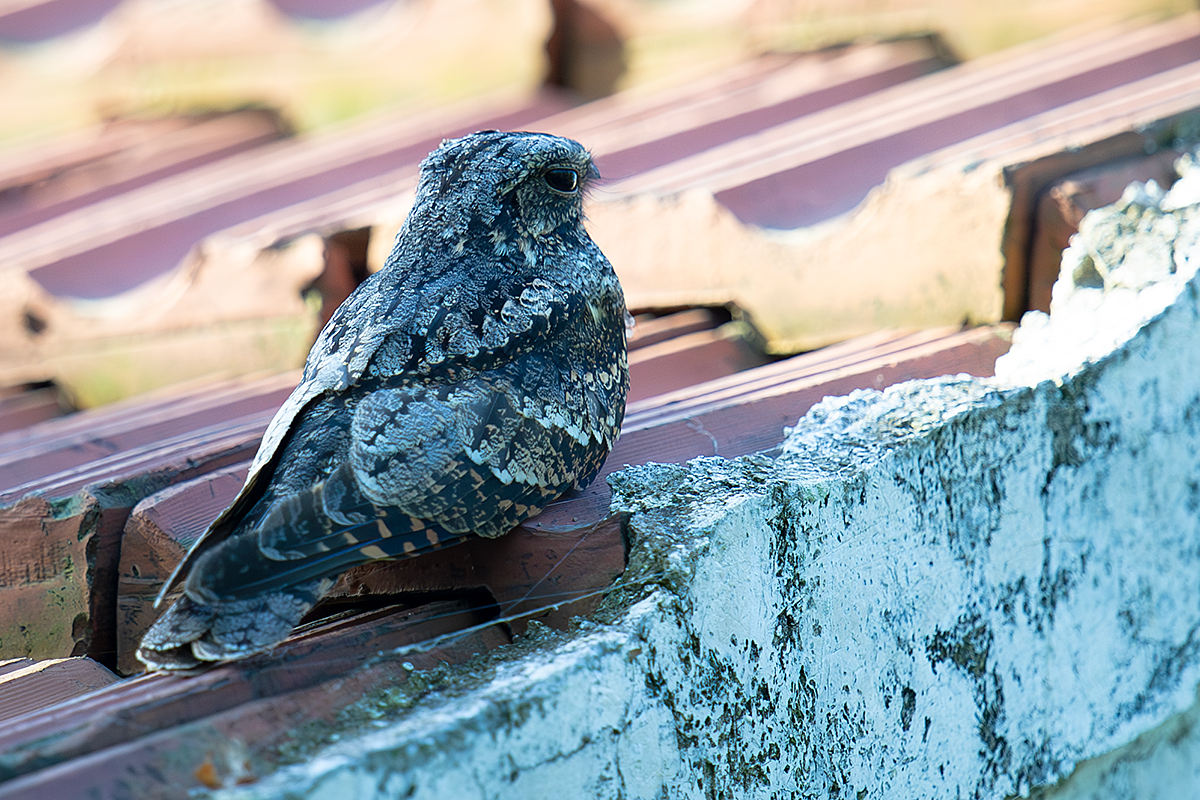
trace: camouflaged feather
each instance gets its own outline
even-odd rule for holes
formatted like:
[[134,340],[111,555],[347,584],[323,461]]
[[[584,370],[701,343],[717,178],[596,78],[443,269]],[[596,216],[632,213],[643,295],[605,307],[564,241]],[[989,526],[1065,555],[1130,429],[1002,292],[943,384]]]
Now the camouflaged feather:
[[[581,195],[595,173],[586,150],[573,141],[539,134],[485,132],[442,144],[423,164],[416,199],[387,263],[341,306],[316,340],[300,383],[270,424],[242,492],[189,553],[176,575],[187,573],[186,596],[192,616],[210,614],[213,605],[252,602],[261,593],[294,591],[310,607],[329,577],[357,563],[408,554],[469,535],[499,536],[570,487],[584,485],[596,475],[620,429],[628,384],[623,297],[612,268],[582,227]],[[170,621],[170,612],[142,650],[176,647],[169,627],[194,633],[192,622]],[[238,657],[242,644],[231,640],[225,651],[212,643],[192,647],[198,658]],[[572,170],[581,185],[573,192],[558,191],[546,175],[553,170]],[[242,623],[223,624],[254,642]]]

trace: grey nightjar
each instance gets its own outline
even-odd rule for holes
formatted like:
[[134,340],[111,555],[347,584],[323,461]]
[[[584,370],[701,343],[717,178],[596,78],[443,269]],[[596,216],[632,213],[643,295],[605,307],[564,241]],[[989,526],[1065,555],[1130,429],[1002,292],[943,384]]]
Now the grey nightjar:
[[145,635],[137,656],[152,669],[186,669],[263,652],[280,642],[332,586],[338,573],[365,562],[410,556],[472,536],[499,537],[569,489],[586,485],[597,475],[621,428],[628,386],[624,297],[614,270],[583,227],[582,200],[598,176],[588,152],[577,142],[544,134],[485,131],[445,142],[422,162],[415,201],[383,268],[364,282],[335,312],[308,355],[302,380],[270,424],[241,493],[190,551],[160,593],[161,598],[182,580],[184,592]]

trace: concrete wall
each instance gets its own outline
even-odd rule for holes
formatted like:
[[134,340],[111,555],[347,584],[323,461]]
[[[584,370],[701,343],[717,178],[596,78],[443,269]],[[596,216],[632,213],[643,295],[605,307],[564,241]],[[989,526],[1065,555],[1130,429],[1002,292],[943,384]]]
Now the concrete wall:
[[1132,191],[1118,206],[1094,212],[1066,259],[1051,318],[1030,317],[995,379],[944,378],[826,400],[797,424],[780,458],[701,459],[684,466],[649,465],[613,477],[617,505],[633,513],[631,567],[601,613],[571,633],[536,632],[505,652],[437,677],[435,690],[370,699],[372,711],[301,763],[226,796],[334,798],[786,798],[1001,797],[1016,793],[1053,798],[1200,796],[1200,703],[1200,283],[1195,277],[1200,175],[1192,171],[1166,198],[1152,188]]

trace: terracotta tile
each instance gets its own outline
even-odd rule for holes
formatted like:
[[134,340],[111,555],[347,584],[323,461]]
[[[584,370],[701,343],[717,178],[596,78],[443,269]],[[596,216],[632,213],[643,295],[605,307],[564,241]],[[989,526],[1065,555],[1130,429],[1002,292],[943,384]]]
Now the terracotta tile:
[[[157,674],[131,679],[56,706],[47,713],[31,714],[11,720],[0,732],[0,744],[6,776],[27,776],[6,782],[0,792],[6,797],[61,797],[85,795],[95,789],[106,796],[119,781],[136,780],[146,791],[204,786],[208,765],[217,778],[228,777],[223,752],[235,739],[251,764],[297,735],[319,736],[321,720],[333,720],[370,695],[402,687],[412,676],[443,663],[457,663],[510,641],[501,628],[487,625],[487,613],[463,601],[447,601],[410,609],[391,607],[301,629],[270,655],[219,666],[194,676]],[[429,643],[409,653],[396,649],[420,643]]]
[[119,0],[40,0],[40,2],[26,3],[9,7],[0,13],[0,38],[10,42],[31,43],[65,34],[99,21],[119,4]]
[[[639,306],[735,303],[755,324],[769,353],[781,354],[823,346],[886,325],[932,325],[1018,319],[1026,308],[1026,269],[1038,193],[1063,175],[1110,161],[1163,150],[1194,138],[1200,68],[1200,18],[1192,14],[1145,30],[1093,36],[1051,47],[1042,64],[1040,48],[946,70],[812,116],[793,126],[781,126],[613,186],[590,210],[594,238],[619,268],[627,298]],[[907,135],[976,103],[999,101],[1006,95],[1020,119],[895,166],[862,203],[840,218],[801,230],[768,234],[735,218],[711,194],[808,165],[820,173],[777,186],[820,208],[836,209],[836,194],[856,180],[859,156],[868,164],[871,147],[892,158],[892,136]],[[1093,92],[1078,100],[1057,90],[1068,70],[1075,70],[1075,92]],[[781,208],[768,190],[750,194],[766,207]],[[1112,65],[1136,65],[1126,73]]]
[[631,352],[646,346],[687,334],[716,328],[721,322],[720,315],[714,309],[698,308],[657,316],[649,313],[635,315],[635,327],[627,336],[627,345]]
[[136,447],[23,485],[0,498],[0,533],[6,543],[0,562],[0,656],[29,654],[39,658],[86,654],[107,665],[116,665],[116,603],[121,534],[133,505],[159,489],[252,457],[274,410],[229,423],[213,425],[153,444]]
[[6,721],[16,717],[40,711],[67,700],[113,684],[119,680],[118,676],[91,659],[83,657],[33,661],[17,669],[0,674],[0,721]]
[[542,120],[540,129],[579,139],[594,149],[602,175],[614,182],[668,164],[778,124],[784,123],[950,66],[946,48],[934,37],[928,36],[839,47],[801,54],[772,54],[680,86],[671,87],[655,93],[635,92],[618,95]]
[[1130,32],[1079,37],[1058,44],[1028,49],[1018,57],[1005,54],[936,73],[761,131],[662,169],[649,171],[611,187],[613,193],[675,193],[691,188],[707,188],[744,223],[787,229],[815,224],[856,207],[871,188],[882,183],[889,170],[908,160],[1032,116],[1196,60],[1200,40],[1200,20],[1193,16]]
[[277,113],[262,108],[145,120],[114,120],[95,130],[79,133],[30,148],[0,153],[0,236],[43,222],[58,215],[278,139],[290,133],[287,125]]
[[557,95],[548,94],[532,101],[487,109],[478,104],[423,114],[409,114],[334,134],[280,142],[172,176],[0,238],[0,251],[9,267],[27,270],[52,295],[86,298],[108,297],[172,270],[201,238],[246,219],[351,185],[403,165],[416,165],[444,136],[485,127],[518,127],[564,105]]
[[1065,175],[1040,193],[1037,203],[1027,270],[1025,307],[1049,313],[1052,288],[1059,275],[1062,253],[1086,212],[1116,202],[1131,182],[1155,180],[1162,188],[1169,188],[1177,177],[1173,168],[1174,161],[1182,154],[1178,151],[1167,149],[1148,156],[1136,156],[1113,160],[1094,167]]
[[629,401],[633,402],[736,373],[758,366],[770,360],[755,345],[751,331],[744,323],[728,323],[714,330],[692,332],[632,350],[629,357],[630,377]]
[[52,385],[36,385],[20,386],[5,390],[0,390],[0,434],[11,431],[24,429],[34,424],[58,417],[71,410],[58,390]]
[[0,660],[0,677],[12,672],[37,663],[32,659],[22,657],[20,658],[13,658],[4,660]]
[[225,425],[229,420],[276,411],[299,380],[299,373],[287,373],[256,380],[205,384],[185,390],[178,388],[146,398],[139,398],[45,422],[0,436],[0,499],[22,491],[16,487],[30,485],[51,475],[83,469],[86,475],[86,465],[105,459],[115,459],[106,463],[117,463],[122,453],[190,433],[210,425]]

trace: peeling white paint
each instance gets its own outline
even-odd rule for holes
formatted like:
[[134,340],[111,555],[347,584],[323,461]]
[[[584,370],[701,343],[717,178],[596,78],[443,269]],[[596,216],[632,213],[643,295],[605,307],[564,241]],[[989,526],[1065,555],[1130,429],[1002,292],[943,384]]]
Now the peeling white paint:
[[[996,379],[946,378],[827,399],[799,422],[779,459],[701,459],[685,466],[649,465],[613,477],[617,505],[632,512],[632,553],[626,583],[595,621],[504,657],[390,717],[383,729],[328,747],[311,760],[224,796],[343,798],[786,798],[997,797],[1034,792],[1049,799],[1195,797],[1200,750],[1200,434],[1200,280],[1193,274],[1200,223],[1193,222],[1200,175],[1192,172],[1168,196],[1143,188],[1085,223],[1049,319],[1032,319]],[[1088,274],[1083,258],[1100,255],[1106,266]]]

